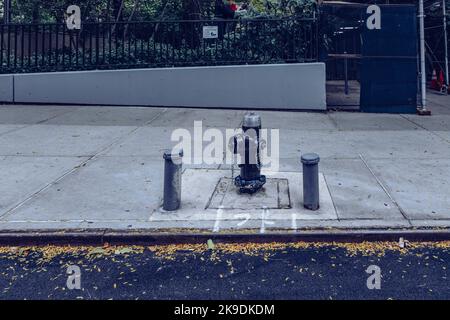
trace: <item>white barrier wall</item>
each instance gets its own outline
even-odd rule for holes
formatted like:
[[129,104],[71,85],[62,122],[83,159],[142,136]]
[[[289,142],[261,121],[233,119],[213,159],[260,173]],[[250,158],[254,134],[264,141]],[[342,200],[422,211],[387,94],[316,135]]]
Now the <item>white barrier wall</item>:
[[[128,105],[202,107],[299,109],[326,110],[325,75],[325,65],[321,63],[306,63],[304,64],[287,64],[235,66],[165,68],[99,71],[61,72],[53,73],[19,74],[14,75],[13,97],[15,103],[38,103]],[[1,98],[9,96],[2,93]]]
[[12,75],[0,75],[0,102],[5,102],[10,103],[14,101],[14,76]]

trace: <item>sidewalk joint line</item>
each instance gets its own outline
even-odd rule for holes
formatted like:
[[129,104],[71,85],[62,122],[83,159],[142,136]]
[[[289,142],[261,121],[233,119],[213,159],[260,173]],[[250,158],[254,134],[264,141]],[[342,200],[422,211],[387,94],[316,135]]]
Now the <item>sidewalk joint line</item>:
[[[65,115],[71,112],[73,112],[76,110],[71,110],[61,114],[55,115],[51,117],[44,120],[39,121],[34,123],[24,124],[13,124],[15,123],[9,124],[7,123],[3,125],[16,125],[20,126],[20,127],[12,129],[2,133],[0,133],[0,137],[1,136],[17,131],[30,127],[37,125],[55,118],[59,116]],[[13,105],[8,107],[12,108],[18,108],[17,106]]]
[[336,206],[335,201],[334,202],[333,196],[329,187],[325,174],[323,174],[324,180],[325,180],[325,184],[327,188],[329,194],[334,208],[337,220],[338,221],[340,221],[341,220]]
[[56,118],[62,116],[66,115],[70,113],[73,113],[79,109],[81,107],[76,106],[78,107],[73,107],[73,111],[72,108],[67,107],[69,110],[63,113],[55,115],[43,120],[37,122],[33,125],[37,125],[42,124],[48,121]]
[[370,167],[367,162],[361,154],[359,154],[359,156],[361,160],[369,171],[376,180],[379,185],[387,195],[392,202],[398,209],[404,218],[408,222],[410,226],[413,226],[411,222],[404,211],[401,207],[393,197],[388,190],[381,181],[375,174],[373,170]]
[[135,132],[143,126],[153,121],[167,110],[166,108],[160,112],[151,119],[144,124],[144,125],[135,127],[134,129],[120,136],[115,139],[110,143],[102,147],[95,153],[91,156],[86,159],[82,162],[70,169],[54,180],[46,184],[41,188],[27,197],[23,200],[18,202],[5,212],[0,215],[0,221],[5,221],[4,219],[9,216],[16,210],[36,197],[37,195],[46,190],[60,181],[86,165],[93,160],[95,160],[99,155],[118,143]]
[[448,140],[445,138],[441,136],[435,132],[428,129],[422,125],[418,123],[411,119],[410,119],[404,115],[399,115],[408,121],[418,126],[424,130],[432,135],[433,135],[444,141],[448,143],[450,143],[450,140]]
[[338,123],[337,123],[336,119],[333,119],[335,118],[330,115],[332,114],[328,112],[326,113],[328,117],[335,127],[338,132],[341,131],[342,131],[339,127]]
[[164,114],[168,111],[168,108],[163,108],[160,112],[153,117],[153,118],[141,125],[141,127],[146,126],[147,126]]
[[[18,131],[27,127],[29,127],[33,125],[34,124],[22,124],[24,125],[20,125],[20,127],[16,128],[14,128],[5,132],[0,133],[0,136],[3,136],[13,132]],[[4,124],[7,125],[15,125],[13,124]]]

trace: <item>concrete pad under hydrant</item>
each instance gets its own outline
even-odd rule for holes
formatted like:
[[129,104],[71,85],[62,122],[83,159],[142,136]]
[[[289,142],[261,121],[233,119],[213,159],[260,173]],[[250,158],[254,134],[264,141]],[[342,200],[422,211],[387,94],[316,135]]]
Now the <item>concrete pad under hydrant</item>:
[[319,210],[315,211],[308,210],[303,207],[303,195],[302,172],[262,172],[267,177],[267,182],[261,190],[254,194],[239,194],[237,187],[232,183],[231,170],[203,169],[185,169],[182,176],[182,182],[181,209],[167,213],[161,210],[155,210],[150,217],[151,221],[184,221],[206,220],[236,222],[236,227],[245,227],[245,222],[249,220],[284,220],[288,221],[305,220],[337,220],[337,214],[323,174],[319,173],[320,206]]

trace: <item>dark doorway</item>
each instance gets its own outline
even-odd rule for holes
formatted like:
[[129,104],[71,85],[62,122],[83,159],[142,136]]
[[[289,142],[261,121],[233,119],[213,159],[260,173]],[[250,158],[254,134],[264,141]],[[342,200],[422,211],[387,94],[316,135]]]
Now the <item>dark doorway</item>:
[[326,64],[326,70],[327,104],[329,109],[359,110],[360,102],[360,74],[361,62],[362,30],[364,19],[363,5],[344,3],[325,3],[320,6],[320,31],[323,38],[321,50],[321,58]]

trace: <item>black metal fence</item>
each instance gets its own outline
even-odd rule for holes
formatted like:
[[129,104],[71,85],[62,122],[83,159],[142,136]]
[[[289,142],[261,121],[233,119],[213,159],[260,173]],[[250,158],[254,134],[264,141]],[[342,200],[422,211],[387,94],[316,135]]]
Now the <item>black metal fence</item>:
[[[317,23],[315,19],[284,19],[224,20],[200,20],[96,23],[84,23],[81,30],[69,30],[65,24],[14,24],[0,25],[0,38],[1,50],[0,59],[1,73],[39,72],[79,70],[133,68],[249,64],[284,63],[317,61],[318,51]],[[217,37],[205,38],[203,32],[206,26],[217,27],[218,33]]]

